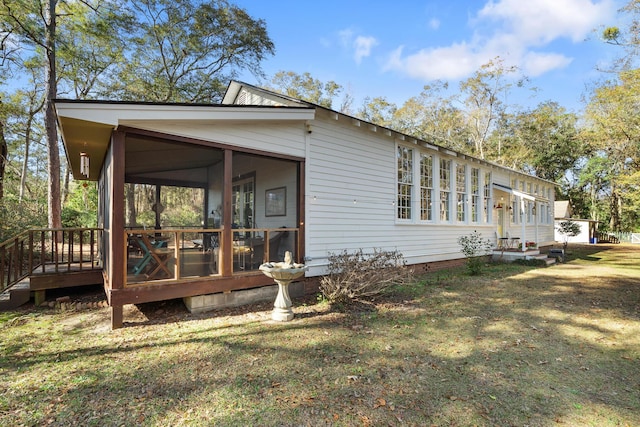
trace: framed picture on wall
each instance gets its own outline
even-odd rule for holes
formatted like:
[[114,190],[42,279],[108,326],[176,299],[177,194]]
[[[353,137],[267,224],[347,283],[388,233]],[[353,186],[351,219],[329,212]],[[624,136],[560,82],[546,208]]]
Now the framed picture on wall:
[[265,193],[265,216],[286,216],[286,187],[278,187],[280,188],[267,189]]

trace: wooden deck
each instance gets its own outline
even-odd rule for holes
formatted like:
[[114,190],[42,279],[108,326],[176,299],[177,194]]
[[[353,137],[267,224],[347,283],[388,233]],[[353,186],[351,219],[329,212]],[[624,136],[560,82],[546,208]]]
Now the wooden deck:
[[33,270],[31,274],[21,280],[0,294],[0,310],[7,310],[16,308],[28,302],[31,298],[31,294],[33,293],[35,305],[39,305],[46,300],[46,291],[50,289],[55,289],[103,284],[103,273],[102,268],[95,266],[88,266],[88,262],[80,263],[64,264],[64,269],[52,264],[39,267]]

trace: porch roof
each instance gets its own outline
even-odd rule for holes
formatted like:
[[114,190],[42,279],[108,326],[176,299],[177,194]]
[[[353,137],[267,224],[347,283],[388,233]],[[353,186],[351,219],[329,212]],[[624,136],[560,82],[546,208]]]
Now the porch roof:
[[546,198],[538,195],[534,195],[524,192],[519,191],[507,186],[495,183],[493,183],[493,188],[502,191],[520,198],[533,201],[547,202],[550,201]]
[[[239,122],[288,121],[301,121],[312,120],[315,116],[315,107],[263,106],[188,104],[146,103],[103,101],[62,100],[54,100],[54,104],[58,125],[64,145],[68,161],[75,179],[97,180],[109,145],[112,131],[122,125],[152,130],[154,123],[160,122],[177,125],[186,123],[201,124],[232,121]],[[80,152],[86,152],[90,159],[90,168],[88,178],[80,174]]]

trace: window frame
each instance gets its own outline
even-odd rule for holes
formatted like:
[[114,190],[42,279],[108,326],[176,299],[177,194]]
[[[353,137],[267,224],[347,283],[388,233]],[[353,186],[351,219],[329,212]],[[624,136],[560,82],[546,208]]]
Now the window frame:
[[413,148],[408,147],[398,144],[396,152],[396,220],[410,222],[413,218],[413,212],[412,208],[414,197],[413,193],[414,189],[414,169]]
[[442,157],[439,160],[439,184],[440,195],[439,199],[440,203],[440,213],[439,217],[441,222],[451,222],[451,179],[452,160]]
[[[419,197],[420,203],[420,221],[432,222],[434,218],[433,213],[433,202],[434,184],[433,180],[434,176],[434,156],[431,154],[420,152],[418,154],[420,158],[419,162],[420,164],[419,170],[420,176],[420,193]],[[428,165],[425,165],[425,160],[428,160]]]

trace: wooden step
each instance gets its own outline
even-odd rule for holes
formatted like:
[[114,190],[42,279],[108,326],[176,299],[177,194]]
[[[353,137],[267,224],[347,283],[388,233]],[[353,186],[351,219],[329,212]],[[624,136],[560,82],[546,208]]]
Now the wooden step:
[[534,259],[544,261],[547,266],[551,265],[556,263],[556,259],[548,257],[546,254],[539,254],[539,253],[531,256],[527,256],[527,259]]
[[25,279],[0,294],[0,311],[12,310],[30,301],[30,288],[28,279]]

